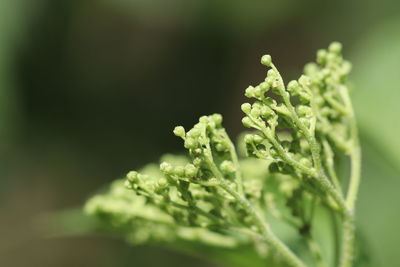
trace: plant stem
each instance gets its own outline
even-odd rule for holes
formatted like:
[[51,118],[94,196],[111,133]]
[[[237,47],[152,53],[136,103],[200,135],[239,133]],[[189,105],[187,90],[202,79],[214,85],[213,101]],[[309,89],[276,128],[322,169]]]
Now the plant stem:
[[247,199],[245,199],[239,194],[234,190],[225,182],[221,182],[221,187],[238,201],[238,202],[251,216],[256,224],[263,237],[269,245],[279,253],[282,257],[290,266],[297,267],[306,267],[302,260],[295,255],[272,231],[268,223],[265,222],[254,209]]
[[[262,236],[269,245],[279,253],[282,257],[290,266],[297,267],[306,267],[306,265],[274,234],[269,225],[255,210],[249,201],[236,191],[229,186],[225,179],[223,175],[215,164],[211,153],[209,153],[206,158],[206,159],[211,170],[218,180],[219,182],[219,186],[234,198],[244,210],[246,210],[253,219],[256,225]],[[207,145],[208,151],[212,151],[211,150],[208,143]]]
[[351,159],[351,171],[349,187],[347,192],[346,201],[346,205],[350,212],[349,216],[345,216],[343,220],[342,255],[339,264],[340,267],[351,267],[354,259],[355,221],[354,223],[355,203],[359,187],[361,175],[361,150],[359,142],[357,126],[353,107],[346,87],[342,86],[338,89],[349,111],[348,121],[350,128],[350,133],[353,144],[353,148],[350,155]]

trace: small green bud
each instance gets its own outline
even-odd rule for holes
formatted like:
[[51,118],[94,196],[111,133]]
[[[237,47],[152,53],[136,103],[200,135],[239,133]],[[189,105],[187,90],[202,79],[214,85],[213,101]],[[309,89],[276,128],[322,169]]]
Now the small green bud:
[[235,168],[236,169],[232,161],[230,161],[226,160],[222,162],[220,166],[221,171],[225,174],[229,174],[235,172]]
[[252,143],[254,139],[252,134],[246,134],[244,138],[245,143]]
[[272,109],[267,106],[263,105],[265,106],[262,106],[261,111],[261,115],[263,118],[267,118],[273,115],[274,113]]
[[242,118],[242,123],[245,127],[250,128],[251,128],[253,124],[250,118],[246,116],[247,117]]
[[203,149],[199,148],[197,148],[193,150],[193,153],[196,155],[201,155],[203,153]]
[[254,89],[254,94],[256,98],[258,98],[262,97],[262,91],[260,87],[261,86],[256,86]]
[[270,55],[266,55],[262,56],[261,60],[261,64],[262,64],[268,67],[271,65],[272,61],[272,59]]
[[299,83],[304,86],[308,87],[310,84],[310,79],[309,77],[305,75],[301,75],[301,77],[299,79]]
[[186,176],[191,178],[196,176],[198,170],[197,169],[193,164],[187,164],[185,167],[185,174]]
[[125,188],[129,189],[133,189],[132,183],[128,180],[127,179],[124,183]]
[[205,124],[209,122],[209,120],[207,116],[202,116],[199,118],[199,122],[202,123],[204,123]]
[[164,186],[168,185],[168,181],[164,178],[162,178],[157,181],[157,185],[160,187],[166,187]]
[[328,50],[333,53],[337,54],[341,53],[342,47],[341,43],[337,42],[332,42],[329,46]]
[[270,69],[269,71],[268,69],[267,76],[272,78],[275,79],[277,75],[276,71],[274,69]]
[[312,109],[309,107],[304,105],[300,105],[296,107],[297,111],[297,114],[298,112],[299,116],[311,116],[312,114]]
[[194,157],[193,164],[197,167],[198,167],[202,164],[203,160],[201,158],[197,157],[195,159]]
[[266,93],[270,88],[269,84],[266,82],[262,82],[259,86],[263,93]]
[[317,51],[317,62],[320,64],[324,64],[326,62],[327,56],[327,51],[323,49],[321,49]]
[[138,173],[139,172],[134,171],[130,171],[127,175],[127,177],[128,181],[132,183],[133,182],[137,181]]
[[193,149],[197,147],[197,143],[195,139],[191,138],[186,138],[185,142],[184,143],[184,147],[188,149]]
[[264,140],[264,138],[259,135],[255,134],[254,136],[253,134],[253,138],[254,142],[259,144],[263,142]]
[[245,96],[249,98],[251,98],[255,97],[254,88],[253,86],[249,86],[245,91]]
[[173,171],[175,175],[180,176],[180,177],[184,176],[185,170],[183,166],[176,166]]
[[254,105],[250,113],[252,117],[253,116],[254,118],[258,118],[259,117],[261,113],[260,109],[256,106],[255,108]]
[[297,92],[299,88],[299,85],[297,81],[295,80],[293,80],[289,82],[287,86],[288,91],[291,92]]
[[162,162],[160,165],[160,171],[163,172],[163,173],[168,175],[173,173],[173,167],[170,163],[166,162]]
[[221,143],[218,143],[215,147],[217,151],[222,152],[227,150],[227,146]]
[[196,138],[200,136],[201,134],[199,129],[194,128],[192,129],[189,131],[188,130],[187,136],[190,137]]
[[185,136],[185,131],[184,127],[180,126],[178,126],[174,128],[173,132],[176,136],[184,138]]
[[245,114],[249,114],[251,110],[251,104],[249,103],[245,103],[241,105],[241,109]]
[[223,120],[223,119],[222,115],[216,113],[212,115],[212,118],[217,126],[220,126]]

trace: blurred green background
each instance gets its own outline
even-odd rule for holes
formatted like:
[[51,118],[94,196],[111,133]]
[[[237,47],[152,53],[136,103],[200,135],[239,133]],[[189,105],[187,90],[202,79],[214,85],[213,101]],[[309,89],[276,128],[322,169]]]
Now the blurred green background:
[[122,240],[85,236],[46,238],[40,217],[45,214],[82,205],[88,197],[100,187],[147,162],[157,160],[164,152],[181,152],[181,142],[170,133],[175,125],[191,126],[200,115],[218,112],[224,114],[226,127],[234,137],[242,130],[240,106],[244,88],[264,78],[265,69],[258,64],[261,54],[270,53],[287,80],[299,76],[304,63],[313,60],[316,49],[325,47],[334,39],[343,43],[345,56],[353,62],[354,101],[360,125],[363,147],[363,179],[358,206],[358,226],[372,266],[400,266],[398,249],[400,213],[400,109],[400,2],[395,0],[331,1],[309,0],[302,1],[142,0],[58,0],[0,0],[0,266],[194,266],[215,266],[206,260],[155,247],[128,247]]

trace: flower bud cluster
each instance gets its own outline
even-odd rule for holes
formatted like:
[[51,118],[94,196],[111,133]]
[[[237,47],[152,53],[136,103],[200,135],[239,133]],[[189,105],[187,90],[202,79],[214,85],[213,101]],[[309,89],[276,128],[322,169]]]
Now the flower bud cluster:
[[316,63],[310,63],[306,65],[304,71],[310,80],[310,88],[314,96],[314,109],[318,110],[318,114],[316,128],[317,133],[326,136],[336,148],[347,152],[350,148],[348,143],[350,138],[349,129],[342,131],[338,131],[336,125],[346,125],[350,115],[352,117],[351,108],[348,97],[348,93],[347,78],[351,70],[351,65],[349,61],[344,60],[341,53],[342,47],[340,43],[334,42],[329,46],[327,50],[321,48],[317,53]]
[[[210,116],[203,116],[193,128],[187,131],[181,126],[175,127],[173,133],[183,139],[185,148],[189,150],[189,161],[182,165],[165,161],[161,162],[159,168],[161,175],[159,179],[133,171],[128,173],[125,183],[126,187],[147,198],[151,202],[164,210],[173,217],[176,223],[187,226],[215,225],[237,221],[247,224],[248,214],[235,202],[231,195],[219,186],[223,183],[235,190],[242,192],[244,187],[234,146],[222,126],[222,115],[214,114]],[[260,186],[251,184],[245,187],[250,195],[260,197],[260,192],[256,192]],[[236,214],[233,219],[232,214]]]
[[[252,128],[260,132],[254,137],[246,136],[245,141],[248,155],[264,159],[272,159],[276,161],[271,166],[271,170],[286,173],[292,172],[298,175],[311,175],[316,163],[311,159],[310,140],[322,137],[327,139],[341,149],[346,150],[348,143],[349,129],[343,129],[347,114],[346,101],[343,97],[343,90],[347,90],[345,83],[348,74],[351,68],[350,64],[341,57],[341,45],[337,43],[332,43],[327,50],[320,50],[317,54],[317,62],[306,65],[304,74],[297,80],[290,81],[286,87],[282,78],[273,63],[270,56],[263,56],[261,63],[271,68],[267,73],[265,80],[256,86],[249,86],[244,93],[246,97],[255,99],[254,104],[246,103],[242,104],[241,109],[246,115],[242,120],[243,125],[248,128]],[[283,142],[278,136],[282,131],[290,133],[291,137]]]

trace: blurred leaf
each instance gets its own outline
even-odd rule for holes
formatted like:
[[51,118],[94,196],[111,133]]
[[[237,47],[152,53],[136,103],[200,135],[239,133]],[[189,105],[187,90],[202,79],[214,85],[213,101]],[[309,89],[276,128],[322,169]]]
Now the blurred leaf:
[[380,153],[395,166],[400,166],[400,138],[397,137],[400,130],[400,121],[399,117],[400,113],[399,105],[400,93],[400,79],[399,75],[400,65],[400,33],[399,35],[400,19],[389,21],[373,30],[365,40],[360,43],[353,56],[354,70],[354,79],[356,83],[357,90],[354,95],[353,99],[361,129],[361,134],[370,138],[376,149]]
[[371,262],[371,266],[400,266],[400,259],[398,256],[398,241],[399,237],[398,230],[398,223],[400,219],[399,206],[400,200],[400,196],[398,191],[400,187],[400,181],[397,170],[394,169],[370,146],[364,141],[363,146],[364,154],[362,176],[362,181],[358,205],[357,224],[362,235],[361,238],[366,242],[359,246],[366,250],[368,255],[360,255],[363,257],[369,257]]

